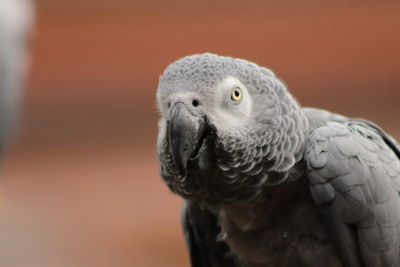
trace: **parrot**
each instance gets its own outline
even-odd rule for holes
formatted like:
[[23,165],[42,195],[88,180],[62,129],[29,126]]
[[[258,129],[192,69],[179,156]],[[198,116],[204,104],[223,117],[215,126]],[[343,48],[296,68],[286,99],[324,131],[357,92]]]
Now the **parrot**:
[[287,266],[302,267],[395,267],[400,265],[400,147],[396,140],[375,124],[365,119],[348,117],[321,109],[301,106],[282,81],[269,69],[247,60],[207,53],[185,56],[167,66],[159,79],[156,95],[160,118],[158,124],[157,153],[162,180],[172,192],[183,198],[182,225],[192,267],[283,267]]
[[28,47],[32,30],[32,26],[34,19],[34,9],[32,1],[28,0],[0,0],[0,157],[9,144],[16,131],[20,111],[23,85],[28,61]]

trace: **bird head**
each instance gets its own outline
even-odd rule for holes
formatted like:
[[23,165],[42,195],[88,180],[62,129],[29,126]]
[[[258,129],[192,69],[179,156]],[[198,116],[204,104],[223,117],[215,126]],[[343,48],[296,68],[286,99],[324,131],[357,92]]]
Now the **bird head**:
[[248,61],[211,54],[201,54],[185,57],[169,65],[160,78],[157,94],[158,105],[161,115],[159,123],[158,152],[162,177],[172,190],[186,198],[204,202],[211,205],[226,204],[235,201],[248,201],[257,197],[264,185],[279,184],[288,178],[289,171],[301,157],[307,121],[298,104],[288,92],[282,82],[276,78],[273,72]]

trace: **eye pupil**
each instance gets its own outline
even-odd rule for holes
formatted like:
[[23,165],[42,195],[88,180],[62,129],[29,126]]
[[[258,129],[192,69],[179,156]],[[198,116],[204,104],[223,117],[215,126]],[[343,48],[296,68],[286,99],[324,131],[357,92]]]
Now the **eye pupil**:
[[240,101],[242,98],[242,93],[241,89],[237,87],[238,88],[234,88],[232,91],[231,95],[231,99],[234,101]]

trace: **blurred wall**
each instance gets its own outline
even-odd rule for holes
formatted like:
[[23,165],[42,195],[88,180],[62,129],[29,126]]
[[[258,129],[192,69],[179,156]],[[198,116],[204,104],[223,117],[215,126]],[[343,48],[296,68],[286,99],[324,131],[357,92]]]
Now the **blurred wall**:
[[[84,137],[78,129],[88,127],[87,138],[124,131],[130,137],[134,126],[133,121],[145,124],[154,139],[155,129],[154,95],[158,77],[166,65],[184,55],[207,51],[250,59],[270,68],[278,74],[302,103],[327,108],[352,115],[362,116],[367,112],[372,113],[371,118],[377,120],[377,113],[393,114],[390,106],[395,107],[399,83],[400,55],[398,51],[400,40],[397,30],[399,25],[399,4],[395,1],[366,1],[327,1],[323,4],[315,1],[302,1],[301,5],[294,1],[252,1],[243,3],[180,1],[167,2],[159,1],[49,1],[43,0],[38,2],[40,15],[37,40],[35,44],[35,62],[27,101],[30,126],[36,134],[45,128],[48,135],[54,134],[55,138],[76,132],[78,139]],[[144,118],[142,110],[148,112],[151,119]],[[111,119],[114,125],[106,126],[107,119]],[[395,118],[386,118],[389,125]],[[136,134],[147,131],[136,129]],[[55,119],[60,123],[48,123]],[[96,134],[90,132],[97,128]]]
[[20,137],[3,168],[1,186],[4,197],[3,226],[0,231],[0,258],[8,266],[103,266],[187,266],[188,262],[180,230],[179,219],[180,199],[170,194],[159,178],[155,149],[157,113],[154,97],[159,75],[170,62],[186,55],[205,51],[245,58],[270,68],[285,81],[293,94],[304,104],[328,109],[351,116],[364,117],[376,122],[400,140],[400,124],[398,120],[400,93],[400,34],[400,2],[396,1],[200,1],[139,1],[37,0],[38,20],[35,39],[33,43],[33,63],[27,89],[25,115]]

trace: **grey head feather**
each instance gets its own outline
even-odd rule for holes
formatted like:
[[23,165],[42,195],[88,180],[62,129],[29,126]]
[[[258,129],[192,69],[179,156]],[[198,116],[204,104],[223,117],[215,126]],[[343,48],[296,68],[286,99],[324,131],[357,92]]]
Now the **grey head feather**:
[[[161,170],[161,175],[172,191],[188,199],[195,200],[210,206],[227,205],[232,202],[251,201],[258,198],[264,186],[278,184],[299,175],[299,168],[293,168],[303,155],[303,148],[308,122],[296,100],[292,97],[282,82],[269,70],[249,61],[207,53],[184,57],[169,65],[160,78],[157,93],[158,106],[161,112],[161,118],[159,122],[158,153]],[[196,100],[199,105],[188,107],[194,115],[197,111],[206,119],[207,127],[195,155],[187,164],[185,173],[180,173],[171,154],[171,145],[168,134],[172,105],[177,103],[189,106],[190,100]],[[233,104],[229,100],[231,87],[240,87],[244,95],[241,102]]]

